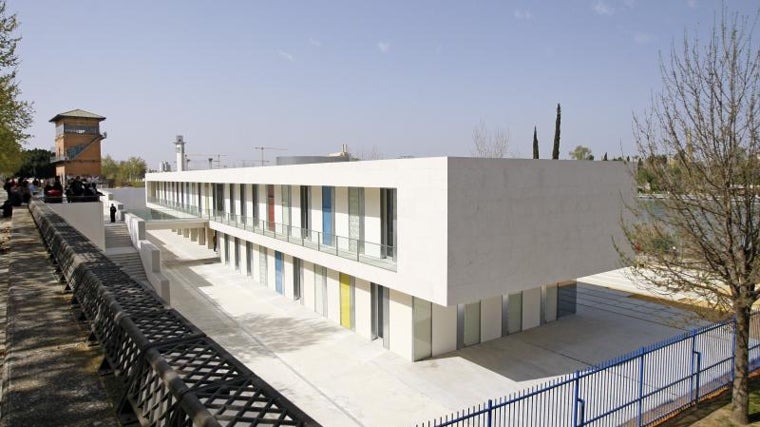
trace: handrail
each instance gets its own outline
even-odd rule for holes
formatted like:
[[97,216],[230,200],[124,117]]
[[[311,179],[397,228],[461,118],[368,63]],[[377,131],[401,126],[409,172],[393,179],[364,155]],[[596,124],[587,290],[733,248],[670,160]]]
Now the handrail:
[[148,197],[147,202],[190,215],[204,218],[247,231],[306,247],[337,256],[392,271],[396,271],[396,261],[397,251],[396,247],[338,235],[276,222],[271,222],[217,210],[201,210],[193,206],[187,206],[153,197]]

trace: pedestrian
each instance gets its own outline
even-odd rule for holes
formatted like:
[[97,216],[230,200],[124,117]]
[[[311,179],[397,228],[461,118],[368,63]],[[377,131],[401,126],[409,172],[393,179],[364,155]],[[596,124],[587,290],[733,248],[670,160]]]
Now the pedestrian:
[[113,202],[110,206],[110,221],[111,223],[115,223],[116,219],[116,215],[117,209],[114,205]]

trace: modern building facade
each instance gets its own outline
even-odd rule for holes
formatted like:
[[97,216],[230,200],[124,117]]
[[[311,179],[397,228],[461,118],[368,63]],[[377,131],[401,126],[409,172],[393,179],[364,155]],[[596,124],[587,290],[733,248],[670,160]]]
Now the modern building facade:
[[50,160],[56,166],[56,175],[60,177],[81,176],[94,176],[101,175],[101,150],[100,143],[105,137],[105,133],[101,134],[100,129],[100,122],[107,118],[81,109],[77,109],[58,114],[50,120],[56,126],[55,147],[55,156]]
[[147,207],[209,218],[206,229],[181,230],[191,241],[217,248],[222,262],[241,273],[364,337],[382,341],[382,345],[410,360],[419,360],[535,327],[574,311],[574,278],[619,267],[619,258],[613,242],[624,242],[619,223],[623,202],[632,199],[634,186],[624,165],[618,162],[458,158],[443,157],[153,173],[146,176]]

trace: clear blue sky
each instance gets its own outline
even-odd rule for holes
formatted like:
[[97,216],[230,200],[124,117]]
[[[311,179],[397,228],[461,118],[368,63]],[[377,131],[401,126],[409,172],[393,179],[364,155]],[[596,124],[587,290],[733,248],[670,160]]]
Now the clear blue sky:
[[[47,121],[57,113],[80,108],[108,117],[101,127],[109,133],[102,152],[120,161],[136,154],[156,169],[160,160],[174,161],[172,141],[177,133],[185,136],[188,153],[204,155],[191,158],[191,165],[207,165],[206,154],[224,154],[223,163],[234,166],[260,159],[254,145],[287,148],[264,153],[270,161],[277,155],[312,155],[338,151],[342,143],[354,151],[369,151],[373,146],[387,158],[402,156],[470,156],[473,130],[482,119],[488,128],[509,130],[510,149],[515,157],[530,157],[533,127],[537,125],[542,158],[551,156],[556,103],[562,103],[562,159],[575,145],[587,145],[597,157],[633,153],[631,116],[647,107],[652,91],[660,89],[659,55],[683,40],[685,30],[705,37],[722,3],[706,0],[456,1],[196,1],[8,0],[8,11],[17,13],[21,23],[19,79],[24,98],[34,102],[35,118],[29,147],[51,148],[54,142],[54,126]],[[754,16],[759,3],[753,0],[727,1],[727,8]]]

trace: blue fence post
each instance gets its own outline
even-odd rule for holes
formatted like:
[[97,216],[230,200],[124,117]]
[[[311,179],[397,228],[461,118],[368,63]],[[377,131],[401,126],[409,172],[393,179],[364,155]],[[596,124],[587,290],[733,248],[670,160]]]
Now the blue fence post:
[[580,371],[575,371],[574,388],[574,397],[573,420],[573,427],[581,427],[584,425],[585,411],[585,401],[579,397],[579,387]]
[[638,426],[641,427],[643,424],[643,396],[644,374],[644,363],[645,349],[643,346],[641,349],[640,361],[639,378],[639,395],[638,402],[639,400],[638,415]]
[[689,384],[690,398],[693,402],[694,398],[694,378],[695,372],[694,355],[696,352],[696,331],[692,330],[690,333],[691,337],[691,356],[690,367]]
[[699,398],[700,378],[701,368],[701,352],[696,351],[695,350],[694,355],[696,355],[696,388],[695,397],[694,401],[695,407],[698,406]]
[[487,404],[488,404],[487,422],[487,426],[490,427],[492,427],[492,414],[493,406],[492,401],[493,400],[489,399]]
[[737,328],[736,317],[734,314],[731,321],[731,346],[732,350],[731,357],[731,365],[730,372],[731,384],[734,380],[735,371],[734,371],[736,352],[736,330]]

